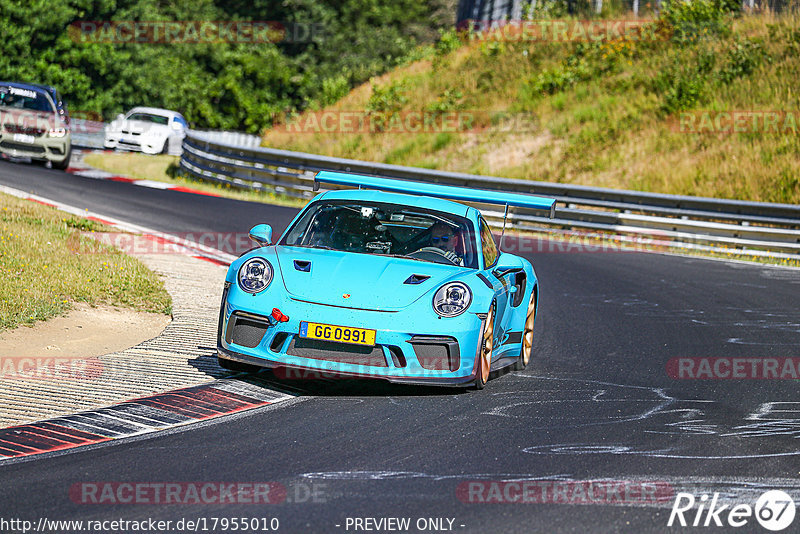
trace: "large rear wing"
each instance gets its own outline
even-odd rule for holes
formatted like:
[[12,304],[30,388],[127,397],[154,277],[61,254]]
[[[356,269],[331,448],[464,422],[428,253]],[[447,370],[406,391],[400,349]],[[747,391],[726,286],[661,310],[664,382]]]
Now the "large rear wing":
[[314,189],[318,191],[319,183],[326,183],[413,194],[456,200],[513,206],[544,210],[549,210],[550,218],[554,218],[555,206],[555,199],[531,195],[498,191],[473,189],[461,187],[422,182],[402,180],[354,174],[325,171],[320,171],[314,177]]

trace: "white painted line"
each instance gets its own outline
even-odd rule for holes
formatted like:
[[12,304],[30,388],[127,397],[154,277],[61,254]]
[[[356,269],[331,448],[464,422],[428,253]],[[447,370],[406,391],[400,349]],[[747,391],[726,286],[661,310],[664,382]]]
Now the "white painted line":
[[156,189],[173,189],[175,186],[167,183],[149,180],[135,180],[131,183],[140,186],[148,187]]

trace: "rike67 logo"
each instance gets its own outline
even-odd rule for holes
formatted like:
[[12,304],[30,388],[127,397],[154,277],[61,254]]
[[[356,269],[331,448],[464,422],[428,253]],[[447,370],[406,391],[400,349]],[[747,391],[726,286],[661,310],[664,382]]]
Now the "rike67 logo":
[[677,494],[668,521],[667,526],[679,525],[683,527],[690,526],[698,527],[719,526],[741,527],[747,524],[754,516],[758,523],[764,528],[771,531],[782,531],[792,524],[796,512],[794,500],[785,492],[780,490],[770,490],[760,496],[752,508],[749,504],[723,505],[718,505],[719,493],[714,493],[709,504],[706,493],[697,500],[693,494],[681,492]]

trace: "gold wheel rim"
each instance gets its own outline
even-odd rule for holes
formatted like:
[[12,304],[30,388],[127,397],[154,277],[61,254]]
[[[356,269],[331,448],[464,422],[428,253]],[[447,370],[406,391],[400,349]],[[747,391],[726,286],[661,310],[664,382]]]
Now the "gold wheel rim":
[[481,354],[481,369],[480,371],[482,383],[488,382],[490,371],[491,359],[493,348],[493,307],[491,307],[487,315],[483,338],[483,344]]
[[532,350],[534,325],[535,321],[536,306],[535,297],[535,293],[533,293],[528,307],[523,336],[523,362],[526,366],[530,360]]

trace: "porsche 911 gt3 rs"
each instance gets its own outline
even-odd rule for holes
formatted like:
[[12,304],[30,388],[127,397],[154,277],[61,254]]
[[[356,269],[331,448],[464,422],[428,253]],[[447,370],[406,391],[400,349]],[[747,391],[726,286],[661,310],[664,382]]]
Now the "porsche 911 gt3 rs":
[[535,196],[470,189],[321,171],[315,181],[355,186],[360,189],[329,191],[317,196],[299,213],[274,245],[269,225],[256,225],[249,236],[260,245],[232,263],[226,277],[218,329],[218,361],[226,369],[281,368],[334,374],[345,377],[370,377],[405,383],[484,387],[492,371],[508,366],[523,369],[531,358],[539,293],[539,282],[529,260],[499,251],[489,226],[478,209],[448,199],[531,207],[553,211],[554,200]]

